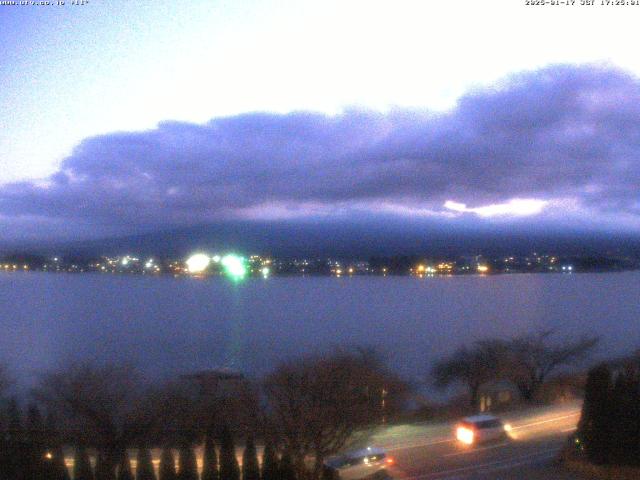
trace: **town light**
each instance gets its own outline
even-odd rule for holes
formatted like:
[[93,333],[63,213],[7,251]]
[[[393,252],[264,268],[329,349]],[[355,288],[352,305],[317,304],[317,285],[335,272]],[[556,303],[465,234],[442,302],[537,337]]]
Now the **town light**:
[[197,253],[188,258],[186,262],[187,268],[189,272],[193,274],[202,273],[209,265],[210,260],[208,256],[201,253]]

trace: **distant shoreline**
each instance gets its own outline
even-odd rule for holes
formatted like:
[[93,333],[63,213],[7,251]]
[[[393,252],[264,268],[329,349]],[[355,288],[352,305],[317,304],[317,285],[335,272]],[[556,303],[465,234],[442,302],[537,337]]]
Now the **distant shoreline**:
[[[393,273],[380,274],[376,273],[357,273],[340,275],[316,273],[282,273],[270,275],[266,278],[260,275],[248,275],[241,280],[257,279],[266,280],[273,278],[333,278],[337,279],[350,278],[384,278],[388,277],[397,278],[414,278],[418,280],[436,278],[467,277],[487,277],[521,275],[558,275],[565,276],[589,274],[623,273],[640,271],[640,268],[630,268],[626,269],[608,269],[576,270],[571,272],[545,271],[517,271],[482,273],[473,272],[461,273],[417,275],[413,274]],[[168,272],[158,273],[112,272],[62,270],[58,271],[31,269],[4,270],[0,268],[0,274],[28,274],[32,273],[53,274],[88,275],[120,276],[125,277],[168,278],[202,279],[201,280],[216,278],[229,278],[224,274],[220,273],[212,274],[176,274]]]

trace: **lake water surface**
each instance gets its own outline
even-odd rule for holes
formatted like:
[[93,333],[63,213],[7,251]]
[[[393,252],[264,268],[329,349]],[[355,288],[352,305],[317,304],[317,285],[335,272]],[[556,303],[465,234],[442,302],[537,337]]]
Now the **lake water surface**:
[[278,361],[305,352],[320,352],[342,344],[375,346],[389,355],[391,365],[408,378],[419,379],[428,371],[430,360],[453,350],[461,344],[485,337],[514,335],[545,327],[554,327],[565,337],[586,334],[603,335],[598,354],[604,357],[629,352],[640,347],[640,272],[596,274],[537,274],[439,277],[420,279],[409,277],[286,277],[247,280],[238,284],[219,277],[205,279],[88,274],[0,273],[0,356],[22,377],[29,378],[70,358],[122,359],[133,362],[150,375],[169,375],[217,366],[230,366],[258,376],[270,370]]

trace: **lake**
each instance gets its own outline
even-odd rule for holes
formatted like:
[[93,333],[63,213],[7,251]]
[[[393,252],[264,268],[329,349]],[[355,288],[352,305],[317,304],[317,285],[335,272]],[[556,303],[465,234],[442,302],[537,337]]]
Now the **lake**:
[[0,273],[0,355],[21,378],[28,379],[71,358],[113,359],[133,362],[151,377],[165,376],[218,366],[229,366],[257,376],[270,371],[278,361],[306,352],[323,352],[337,345],[370,345],[389,355],[390,364],[409,379],[424,378],[432,359],[448,353],[464,343],[486,337],[515,335],[546,327],[555,328],[564,337],[598,333],[603,336],[598,355],[605,356],[627,353],[640,347],[640,272],[585,274],[529,274],[437,277],[420,279],[412,277],[294,277],[254,278],[236,284],[219,276],[208,279],[89,274]]

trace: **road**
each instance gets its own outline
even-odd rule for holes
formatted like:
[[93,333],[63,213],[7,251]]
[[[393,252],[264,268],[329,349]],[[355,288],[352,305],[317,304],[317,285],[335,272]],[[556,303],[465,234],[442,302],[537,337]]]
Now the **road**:
[[574,403],[556,407],[549,407],[502,415],[501,419],[513,427],[508,440],[477,446],[464,446],[455,440],[452,433],[454,427],[453,423],[400,425],[379,429],[369,440],[370,444],[384,448],[395,461],[390,471],[393,477],[403,480],[487,479],[525,479],[566,480],[578,478],[561,470],[556,464],[555,459],[570,433],[575,430],[580,414],[580,404]]

